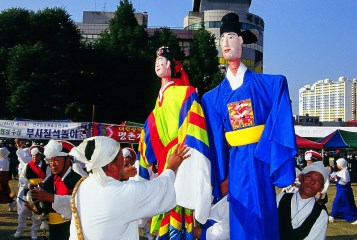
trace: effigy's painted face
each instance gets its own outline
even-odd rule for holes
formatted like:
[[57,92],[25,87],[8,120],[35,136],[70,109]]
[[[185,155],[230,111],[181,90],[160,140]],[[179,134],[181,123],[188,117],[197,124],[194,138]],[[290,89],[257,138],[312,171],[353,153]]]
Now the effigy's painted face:
[[170,61],[168,61],[165,57],[159,56],[156,58],[155,67],[155,72],[158,77],[163,78],[171,78],[171,72],[170,65]]
[[238,34],[234,32],[227,32],[221,35],[220,42],[221,48],[224,59],[228,60],[229,61],[239,60],[241,58],[242,52],[242,48],[243,40],[241,36],[238,36]]

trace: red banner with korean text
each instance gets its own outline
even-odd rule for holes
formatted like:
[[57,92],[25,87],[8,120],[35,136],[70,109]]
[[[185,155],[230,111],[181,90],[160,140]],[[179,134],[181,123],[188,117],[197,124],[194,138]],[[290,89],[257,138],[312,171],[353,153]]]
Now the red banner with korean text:
[[92,136],[107,136],[112,138],[122,143],[127,143],[138,144],[139,142],[142,128],[138,126],[128,126],[120,125],[108,124],[92,122]]

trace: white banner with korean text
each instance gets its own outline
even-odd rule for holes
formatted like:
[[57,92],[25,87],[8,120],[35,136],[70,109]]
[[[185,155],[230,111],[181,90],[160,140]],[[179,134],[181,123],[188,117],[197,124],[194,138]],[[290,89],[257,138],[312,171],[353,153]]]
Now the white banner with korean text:
[[24,121],[0,120],[0,137],[5,138],[12,138],[35,139],[44,139],[48,140],[52,139],[57,140],[82,140],[86,138],[91,136],[91,123],[87,122],[67,122],[61,121],[57,122],[35,121],[30,120]]

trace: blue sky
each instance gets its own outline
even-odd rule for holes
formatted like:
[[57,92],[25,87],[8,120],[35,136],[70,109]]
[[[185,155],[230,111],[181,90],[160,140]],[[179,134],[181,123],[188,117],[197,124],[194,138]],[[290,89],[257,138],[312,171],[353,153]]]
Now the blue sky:
[[[341,75],[350,79],[357,78],[357,0],[252,0],[250,12],[263,18],[265,22],[264,43],[264,72],[272,74],[284,74],[288,79],[294,114],[298,114],[298,89],[306,84],[311,84],[326,77],[336,81]],[[20,7],[37,11],[45,7],[52,7],[56,6],[65,8],[76,22],[82,22],[82,11],[115,11],[120,0],[0,0],[0,11],[12,7]],[[192,0],[131,0],[137,12],[147,11],[149,15],[149,26],[182,27],[184,18],[192,8]]]

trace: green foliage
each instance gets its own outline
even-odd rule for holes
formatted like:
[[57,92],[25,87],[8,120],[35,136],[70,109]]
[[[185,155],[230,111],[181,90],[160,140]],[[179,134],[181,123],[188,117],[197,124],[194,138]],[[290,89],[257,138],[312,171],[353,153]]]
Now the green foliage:
[[32,41],[32,36],[31,31],[32,27],[31,20],[34,14],[34,12],[19,8],[11,8],[6,10],[5,10],[0,13],[0,46],[5,49],[10,48],[17,44],[23,44]]
[[162,46],[167,46],[171,49],[172,54],[176,60],[183,61],[184,59],[184,53],[183,53],[179,44],[179,41],[174,33],[168,28],[161,28],[156,30],[155,29],[153,36],[150,37],[150,52],[152,52],[152,57],[157,58],[155,54],[158,48]]
[[53,50],[66,52],[77,51],[80,47],[81,35],[74,22],[70,17],[70,16],[64,9],[60,8],[46,8],[35,13],[32,19],[32,24],[33,30],[31,34],[35,35],[34,36],[34,42],[40,41],[49,48]]
[[190,45],[190,52],[189,61],[185,64],[187,68],[190,79],[191,84],[197,88],[199,93],[201,96],[208,91],[217,85],[223,79],[223,75],[221,73],[219,69],[218,56],[217,58],[218,52],[215,45],[215,39],[213,35],[209,32],[203,28],[198,30],[194,36],[194,38]]
[[122,0],[109,23],[108,29],[102,33],[93,45],[93,49],[87,52],[94,63],[89,66],[87,65],[82,73],[86,76],[86,81],[91,87],[85,86],[92,94],[92,104],[96,104],[96,121],[118,123],[129,119],[133,121],[143,122],[150,111],[147,99],[151,85],[151,72],[153,72],[154,65],[150,63],[150,54],[148,50],[148,37],[144,28],[138,24],[134,14],[134,10],[132,4],[126,0]]
[[144,28],[140,25],[138,23],[135,17],[132,3],[127,0],[121,0],[119,6],[118,6],[113,18],[109,22],[109,26],[107,30],[102,33],[95,46],[104,49],[108,51],[114,51],[120,54],[125,55],[129,57],[144,57],[146,53],[147,41],[148,37],[146,32]]
[[[3,80],[6,97],[6,111],[3,112],[2,118],[11,118],[18,117],[48,120],[53,119],[65,119],[65,109],[68,103],[72,102],[76,93],[75,88],[80,80],[80,65],[79,52],[81,48],[81,37],[74,23],[63,9],[57,8],[53,9],[45,9],[36,13],[19,9],[11,9],[0,14],[0,28],[7,30],[7,35],[2,35],[1,44],[1,73],[2,71],[1,82]],[[20,25],[10,29],[8,25],[12,18]],[[26,21],[26,30],[18,27]]]

